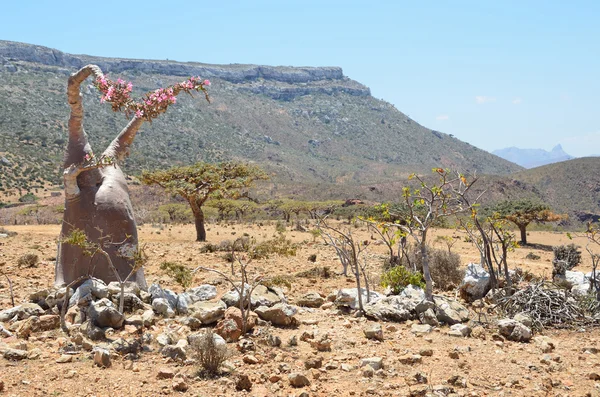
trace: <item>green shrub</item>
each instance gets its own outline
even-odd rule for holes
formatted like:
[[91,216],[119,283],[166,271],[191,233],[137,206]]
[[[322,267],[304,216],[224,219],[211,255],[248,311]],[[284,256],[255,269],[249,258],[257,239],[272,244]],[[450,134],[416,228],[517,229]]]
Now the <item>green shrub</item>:
[[161,262],[160,269],[162,270],[176,282],[180,285],[185,289],[189,288],[191,286],[193,279],[193,275],[190,269],[179,263],[173,262]]
[[19,198],[18,201],[20,202],[27,203],[31,203],[36,202],[39,198],[32,193],[27,193]]
[[410,271],[405,266],[396,266],[383,273],[381,277],[381,285],[384,287],[390,287],[394,294],[398,294],[409,285],[413,285],[421,288],[425,288],[425,282],[422,273]]

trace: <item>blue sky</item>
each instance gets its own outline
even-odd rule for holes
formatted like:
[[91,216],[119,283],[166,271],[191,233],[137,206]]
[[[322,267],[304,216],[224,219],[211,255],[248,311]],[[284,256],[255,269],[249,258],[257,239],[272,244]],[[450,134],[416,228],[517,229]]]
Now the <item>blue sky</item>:
[[386,100],[424,126],[448,133],[488,151],[510,146],[550,149],[559,142],[568,153],[577,156],[600,154],[600,124],[598,120],[600,100],[600,1],[350,1],[307,0],[247,1],[127,1],[77,2],[66,0],[21,0],[2,3],[0,39],[26,42],[47,46],[71,53],[134,58],[166,59],[212,63],[244,63],[303,66],[342,66],[346,75],[370,87],[374,96]]

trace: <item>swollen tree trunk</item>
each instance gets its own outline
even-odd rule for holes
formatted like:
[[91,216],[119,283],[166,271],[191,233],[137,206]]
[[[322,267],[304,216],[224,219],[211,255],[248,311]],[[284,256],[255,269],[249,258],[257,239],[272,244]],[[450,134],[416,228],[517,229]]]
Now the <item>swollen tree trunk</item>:
[[[103,77],[101,70],[96,65],[88,65],[71,75],[68,82],[67,96],[71,111],[69,122],[69,140],[64,162],[65,209],[62,227],[61,236],[66,237],[75,229],[83,230],[90,242],[101,244],[110,257],[121,278],[125,279],[134,267],[134,257],[123,253],[137,251],[138,243],[137,230],[125,177],[117,163],[102,167],[83,167],[86,155],[94,156],[83,127],[83,106],[80,85],[89,77]],[[85,255],[80,247],[61,243],[55,269],[55,285],[62,286],[67,285],[82,276],[89,274],[89,269],[96,267],[93,276],[107,282],[118,280],[108,263],[104,263],[104,258],[98,256],[91,258]],[[142,124],[143,119],[133,118],[102,154],[116,160],[124,159],[129,153],[129,147]],[[141,287],[146,288],[143,269],[139,269],[130,279]]]
[[527,245],[527,236],[526,229],[527,225],[525,224],[519,224],[518,226],[520,231],[521,239],[521,244],[526,245]]
[[201,242],[205,242],[206,240],[205,220],[203,211],[201,207],[202,203],[197,201],[195,198],[191,198],[187,201],[189,201],[191,207],[195,222],[196,233],[197,237],[196,236],[196,241]]

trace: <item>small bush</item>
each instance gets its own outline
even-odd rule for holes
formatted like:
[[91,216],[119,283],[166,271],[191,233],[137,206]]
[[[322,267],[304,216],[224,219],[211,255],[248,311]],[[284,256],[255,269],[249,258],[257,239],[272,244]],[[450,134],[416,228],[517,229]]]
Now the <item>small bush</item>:
[[285,235],[281,234],[272,240],[268,240],[260,243],[247,250],[249,255],[250,259],[263,259],[268,258],[272,254],[283,256],[296,256],[297,244],[292,243],[292,241],[285,238]]
[[200,366],[199,375],[203,375],[207,377],[213,377],[219,375],[219,370],[228,355],[227,348],[225,344],[217,344],[215,341],[215,334],[208,328],[199,338],[195,339],[191,346],[196,360]]
[[279,220],[278,220],[275,226],[275,231],[281,234],[282,234],[286,232],[286,227],[285,223]]
[[[570,244],[568,245],[562,245],[553,247],[554,257],[553,263],[557,271],[558,270],[562,270],[563,267],[566,270],[571,270],[576,266],[581,263],[581,252],[575,244]],[[559,274],[565,274],[564,273],[556,273]]]
[[[460,255],[445,250],[428,247],[429,264],[431,276],[436,288],[443,290],[450,290],[457,287],[462,282],[463,272],[460,268],[461,262]],[[407,255],[402,258],[401,265],[410,269],[416,268],[417,272],[423,272],[420,249],[417,245],[413,245],[408,248]]]
[[425,288],[425,282],[423,276],[420,272],[414,272],[409,270],[403,266],[396,266],[383,273],[381,277],[381,285],[384,287],[391,287],[393,294],[398,294],[409,285],[413,285],[421,288]]
[[39,260],[38,255],[31,253],[29,253],[24,255],[19,258],[17,263],[19,267],[35,267],[37,264]]
[[278,275],[262,281],[262,284],[269,288],[270,287],[286,287],[290,291],[292,287],[293,277],[288,275]]
[[164,262],[160,264],[160,269],[162,270],[176,282],[180,285],[185,289],[189,288],[192,284],[193,278],[192,272],[186,267],[180,263],[172,262]]
[[525,258],[531,260],[540,260],[541,258],[540,256],[532,252],[529,252],[526,256]]
[[19,198],[18,201],[24,203],[33,203],[37,201],[38,201],[39,198],[32,193],[27,193]]
[[317,255],[316,254],[312,254],[308,257],[308,261],[315,263],[317,259]]

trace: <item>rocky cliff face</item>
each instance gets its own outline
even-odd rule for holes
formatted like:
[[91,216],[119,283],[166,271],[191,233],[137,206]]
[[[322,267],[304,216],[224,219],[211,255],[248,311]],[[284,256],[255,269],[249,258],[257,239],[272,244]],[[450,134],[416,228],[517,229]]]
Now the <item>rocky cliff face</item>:
[[[42,46],[6,41],[0,41],[0,63],[8,70],[16,70],[15,62],[28,62],[42,65],[65,68],[72,70],[91,63],[97,64],[106,73],[119,73],[134,70],[141,73],[171,76],[187,76],[198,75],[204,78],[218,78],[232,83],[244,85],[242,89],[255,93],[260,93],[275,99],[290,100],[298,96],[320,93],[330,94],[342,92],[357,96],[370,96],[370,90],[363,85],[344,76],[341,67],[298,67],[243,65],[238,64],[226,65],[212,65],[199,63],[150,60],[139,60],[96,57],[84,55],[73,55]],[[305,84],[301,87],[293,86],[297,84]]]

